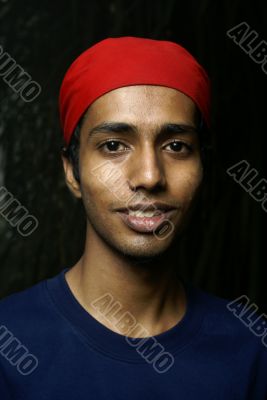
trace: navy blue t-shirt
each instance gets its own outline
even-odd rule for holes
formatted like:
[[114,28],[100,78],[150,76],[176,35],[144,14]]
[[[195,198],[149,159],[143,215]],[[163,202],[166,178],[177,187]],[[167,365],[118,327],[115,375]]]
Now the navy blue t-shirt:
[[72,293],[65,278],[66,269],[55,277],[41,282],[27,290],[11,295],[0,302],[0,400],[7,400],[149,400],[267,400],[267,349],[259,338],[226,307],[229,301],[208,293],[182,280],[187,296],[187,309],[181,321],[172,328],[154,337],[131,339],[106,327],[89,314],[80,304]]

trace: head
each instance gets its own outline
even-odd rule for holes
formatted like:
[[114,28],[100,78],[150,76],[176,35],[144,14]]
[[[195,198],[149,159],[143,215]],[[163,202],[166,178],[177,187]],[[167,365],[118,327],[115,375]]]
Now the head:
[[[133,257],[150,257],[165,252],[175,239],[182,231],[187,222],[199,192],[203,178],[203,167],[201,143],[198,131],[199,123],[199,113],[194,103],[189,97],[174,89],[165,87],[148,85],[139,85],[118,88],[100,97],[90,106],[80,122],[67,151],[63,156],[63,160],[67,185],[75,197],[81,198],[86,212],[88,233],[96,234],[112,247],[118,251]],[[140,202],[157,202],[162,202],[174,207],[175,211],[171,218],[174,230],[163,241],[153,234],[135,232],[122,221],[117,210]],[[116,180],[110,171],[117,171]]]
[[[168,80],[172,71],[168,70],[169,64],[163,56],[162,66],[165,71],[155,78],[151,72],[151,65],[147,66],[145,61],[140,61],[139,69],[128,76],[121,76],[126,72],[119,63],[119,78],[110,75],[111,84],[108,91],[106,86],[109,80],[106,76],[100,81],[96,79],[92,80],[92,71],[90,71],[90,85],[96,81],[95,98],[87,81],[82,80],[78,62],[74,63],[61,93],[63,122],[65,126],[67,145],[63,152],[62,157],[67,185],[75,197],[82,199],[87,218],[87,237],[94,235],[115,251],[128,256],[142,259],[164,254],[179,236],[186,225],[196,202],[203,180],[205,164],[205,117],[205,108],[204,95],[199,95],[196,89],[206,90],[206,76],[195,84],[191,79],[198,65],[187,54],[179,53],[178,66],[180,74],[174,69],[174,75]],[[169,217],[170,227],[168,234],[160,236],[152,232],[138,232],[127,224],[119,211],[123,208],[128,211],[134,204],[159,202],[173,208]],[[140,82],[139,73],[147,68],[145,83]],[[155,53],[153,62],[154,66],[160,54]],[[82,106],[80,99],[87,99]],[[77,87],[81,88],[80,97]],[[84,66],[88,66],[88,58]],[[133,56],[131,51],[128,58]],[[76,95],[76,102],[72,100]]]

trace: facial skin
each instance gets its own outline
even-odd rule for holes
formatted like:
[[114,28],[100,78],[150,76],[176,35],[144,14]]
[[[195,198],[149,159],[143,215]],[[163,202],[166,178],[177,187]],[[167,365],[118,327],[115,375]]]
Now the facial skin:
[[[74,179],[71,166],[67,167],[67,182],[74,195],[82,198],[86,212],[88,236],[98,235],[109,246],[126,255],[136,258],[154,257],[165,252],[184,226],[188,213],[202,180],[202,168],[197,134],[193,132],[183,133],[170,133],[159,138],[158,133],[161,126],[168,123],[195,126],[196,107],[190,98],[174,89],[158,86],[142,85],[125,87],[114,90],[102,96],[91,105],[84,120],[81,131],[80,158],[80,186]],[[144,202],[162,201],[177,208],[175,215],[170,218],[175,230],[163,240],[159,240],[156,235],[149,233],[137,233],[125,224],[114,210],[137,202]],[[136,126],[137,133],[129,132],[102,132],[90,137],[90,130],[105,122],[120,122]],[[119,172],[119,178],[107,179],[107,170]],[[175,139],[183,143],[176,148],[171,144]],[[99,147],[106,141],[111,139],[117,142]],[[187,149],[188,144],[193,150]]]
[[[165,131],[164,135],[159,135],[160,128],[167,124],[178,124],[196,127],[197,112],[196,107],[191,99],[177,90],[165,87],[146,85],[122,87],[100,97],[90,106],[82,124],[79,155],[80,159],[79,168],[80,184],[75,180],[71,163],[64,157],[62,158],[68,187],[75,196],[82,199],[87,217],[87,228],[84,252],[81,258],[66,274],[66,280],[72,292],[81,305],[96,319],[111,330],[115,330],[113,324],[97,314],[91,305],[94,300],[109,293],[153,335],[158,334],[170,328],[183,318],[186,308],[186,299],[185,290],[175,275],[177,270],[175,256],[177,252],[180,233],[186,223],[202,182],[203,173],[197,133],[186,129],[185,133]],[[177,208],[170,219],[174,228],[163,240],[159,240],[153,233],[140,233],[133,230],[123,222],[115,209],[143,202],[156,202],[163,202]],[[119,132],[98,131],[95,135],[97,126],[106,122],[127,124],[135,127],[135,132],[125,128]],[[106,178],[109,170],[120,172],[118,181]],[[108,146],[103,143],[111,139],[115,142]],[[173,145],[174,140],[185,143],[178,145]]]

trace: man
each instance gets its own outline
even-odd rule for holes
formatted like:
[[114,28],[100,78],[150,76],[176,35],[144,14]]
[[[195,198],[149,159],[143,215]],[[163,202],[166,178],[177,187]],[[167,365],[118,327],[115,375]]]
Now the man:
[[188,52],[176,43],[135,37],[106,38],[88,49],[76,59],[65,75],[60,92],[60,112],[65,144],[62,157],[66,182],[72,194],[81,199],[86,213],[87,228],[83,255],[75,265],[53,278],[42,282],[27,290],[2,300],[0,307],[0,343],[1,399],[65,399],[144,399],[267,400],[267,348],[229,309],[227,301],[198,289],[180,277],[175,256],[183,229],[187,224],[200,192],[205,172],[205,132],[209,126],[209,80],[204,70]]

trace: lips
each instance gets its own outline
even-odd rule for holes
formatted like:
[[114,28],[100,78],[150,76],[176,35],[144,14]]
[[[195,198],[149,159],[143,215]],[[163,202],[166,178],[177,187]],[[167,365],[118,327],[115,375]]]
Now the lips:
[[173,206],[172,206],[166,203],[160,202],[147,202],[145,203],[141,203],[129,205],[127,207],[117,208],[116,211],[127,212],[130,210],[135,211],[158,211],[164,212],[175,209],[177,207]]
[[[152,233],[160,227],[164,220],[169,220],[177,210],[173,208],[169,210],[157,210],[153,216],[146,217],[148,216],[143,216],[131,215],[129,210],[117,211],[118,215],[121,217],[125,224],[135,231],[142,233]],[[149,209],[147,207],[146,211]],[[155,209],[152,210],[155,211]]]

